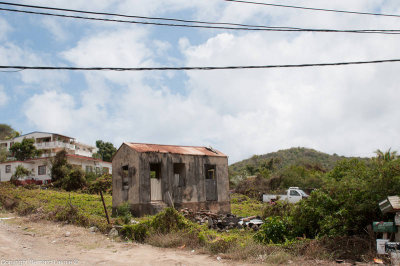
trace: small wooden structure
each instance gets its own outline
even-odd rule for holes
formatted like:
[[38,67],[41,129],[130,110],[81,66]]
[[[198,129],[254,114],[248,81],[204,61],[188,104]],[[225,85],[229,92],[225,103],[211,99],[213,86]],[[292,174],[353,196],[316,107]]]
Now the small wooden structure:
[[[383,233],[382,239],[377,239],[377,245],[378,253],[383,254],[381,249],[381,253],[379,247],[379,243],[386,246],[386,252],[389,252],[393,247],[397,247],[400,241],[400,229],[399,231],[400,223],[400,198],[397,196],[389,196],[384,200],[379,203],[379,207],[383,214],[394,214],[394,222],[373,222],[373,228],[374,232],[379,233]],[[393,241],[393,233],[395,242],[388,242],[391,240]]]

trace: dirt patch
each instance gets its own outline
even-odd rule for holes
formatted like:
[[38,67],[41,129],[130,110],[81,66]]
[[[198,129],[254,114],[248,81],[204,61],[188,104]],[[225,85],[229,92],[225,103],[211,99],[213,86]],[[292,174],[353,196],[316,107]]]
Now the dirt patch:
[[[91,233],[88,229],[67,224],[55,223],[47,221],[32,222],[27,218],[16,218],[7,220],[0,220],[0,261],[4,262],[9,261],[27,261],[24,265],[35,264],[36,265],[47,264],[51,261],[57,262],[62,261],[69,262],[73,265],[91,265],[95,264],[104,265],[201,265],[230,264],[233,262],[219,259],[215,256],[197,254],[196,251],[175,249],[163,249],[141,244],[115,241],[100,233]],[[15,217],[15,215],[10,214],[9,217]],[[233,263],[235,265],[243,265],[238,263]]]

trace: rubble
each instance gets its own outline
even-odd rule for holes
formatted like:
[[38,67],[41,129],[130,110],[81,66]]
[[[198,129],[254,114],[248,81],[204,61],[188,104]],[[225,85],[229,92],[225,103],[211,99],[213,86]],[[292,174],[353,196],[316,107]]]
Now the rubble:
[[118,236],[119,234],[116,228],[112,228],[108,234],[109,237],[113,238]]
[[232,214],[219,214],[213,213],[207,210],[194,211],[187,208],[185,208],[180,210],[183,216],[188,219],[201,225],[206,224],[209,229],[215,229],[220,231],[223,230],[228,230],[236,228],[250,228],[257,231],[263,222],[260,217],[256,216],[247,217],[243,218]]

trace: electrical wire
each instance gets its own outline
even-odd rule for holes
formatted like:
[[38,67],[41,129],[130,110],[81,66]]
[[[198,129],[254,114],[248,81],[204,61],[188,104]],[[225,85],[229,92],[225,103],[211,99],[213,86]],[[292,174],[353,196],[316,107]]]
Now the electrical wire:
[[31,70],[58,70],[81,71],[151,71],[155,70],[158,71],[185,70],[183,71],[192,70],[226,70],[249,69],[261,69],[284,68],[292,68],[315,67],[340,66],[351,65],[373,64],[384,63],[391,63],[400,62],[400,59],[388,59],[384,60],[362,61],[339,62],[331,63],[320,63],[298,64],[272,65],[267,65],[239,66],[220,66],[178,67],[61,67],[39,66],[8,66],[4,65],[0,66],[0,69],[8,69]]
[[290,8],[315,11],[334,12],[341,13],[354,14],[361,15],[380,16],[391,17],[395,17],[399,18],[400,16],[400,15],[394,14],[373,13],[367,12],[354,11],[342,10],[331,9],[317,8],[308,7],[300,6],[287,5],[277,4],[258,2],[249,1],[237,0],[222,0],[224,1],[236,3],[250,4],[259,5],[269,6],[278,7]]
[[[254,25],[234,23],[222,22],[212,22],[193,20],[178,19],[174,18],[153,17],[141,16],[112,13],[101,12],[89,11],[78,10],[72,9],[59,8],[42,6],[32,5],[18,4],[14,3],[2,2],[0,0],[0,5],[7,5],[14,6],[31,8],[38,9],[43,9],[47,10],[60,11],[78,13],[96,15],[112,16],[117,17],[132,18],[139,19],[156,20],[169,21],[200,24],[219,25],[238,26],[242,27],[267,28],[275,28],[273,27],[266,26],[260,25]],[[275,27],[277,28],[281,28],[298,29],[293,27]]]
[[80,19],[90,20],[111,22],[128,23],[134,24],[155,25],[160,26],[183,27],[197,28],[218,29],[231,30],[254,31],[266,31],[289,32],[314,32],[337,33],[351,33],[374,34],[386,34],[393,35],[400,34],[400,30],[396,29],[384,30],[371,29],[367,30],[347,30],[325,29],[314,29],[300,28],[278,27],[268,27],[266,26],[258,28],[233,27],[217,26],[196,25],[182,24],[160,23],[152,22],[136,21],[132,21],[111,19],[101,18],[87,17],[59,14],[40,12],[21,10],[10,9],[4,8],[0,8],[0,11],[5,11],[23,13],[39,15],[53,16],[58,17]]

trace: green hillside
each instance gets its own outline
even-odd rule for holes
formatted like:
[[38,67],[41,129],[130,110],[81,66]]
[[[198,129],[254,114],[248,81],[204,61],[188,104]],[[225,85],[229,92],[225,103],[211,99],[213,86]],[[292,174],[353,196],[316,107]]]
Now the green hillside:
[[229,170],[237,172],[243,169],[248,165],[251,165],[256,167],[263,163],[272,159],[274,160],[275,169],[281,169],[291,165],[305,165],[309,164],[314,165],[318,165],[326,171],[331,170],[337,161],[347,157],[342,156],[338,156],[337,154],[331,155],[311,149],[299,147],[295,148],[292,148],[269,153],[261,155],[255,155],[248,159],[243,160],[235,163],[229,166]]
[[[231,186],[234,187],[242,180],[249,176],[253,176],[258,175],[263,177],[268,183],[267,187],[271,190],[275,189],[284,188],[288,186],[303,186],[312,188],[316,188],[321,184],[320,179],[323,173],[330,171],[338,161],[345,159],[351,159],[348,157],[340,156],[336,154],[331,155],[308,148],[297,147],[278,151],[262,155],[255,155],[250,158],[233,164],[229,166],[229,174],[231,182]],[[357,158],[363,160],[368,160],[368,158]]]

